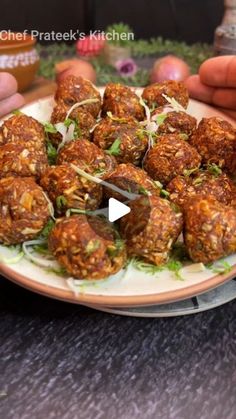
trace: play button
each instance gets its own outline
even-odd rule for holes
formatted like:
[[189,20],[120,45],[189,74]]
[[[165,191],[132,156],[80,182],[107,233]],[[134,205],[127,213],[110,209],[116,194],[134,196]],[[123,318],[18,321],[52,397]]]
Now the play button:
[[108,202],[108,218],[110,222],[113,222],[121,218],[126,215],[130,212],[130,208],[128,206],[114,198],[110,198]]

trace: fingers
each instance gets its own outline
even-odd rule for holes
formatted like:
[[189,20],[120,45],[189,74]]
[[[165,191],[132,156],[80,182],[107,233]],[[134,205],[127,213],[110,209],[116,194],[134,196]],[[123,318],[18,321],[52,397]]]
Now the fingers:
[[214,95],[215,89],[209,86],[204,85],[201,81],[199,76],[197,75],[193,75],[188,78],[185,82],[185,84],[189,91],[190,96],[195,99],[208,103],[211,103],[213,95]]
[[9,73],[4,72],[0,72],[0,100],[4,99],[15,94],[17,91],[17,82],[15,78]]
[[200,76],[201,82],[210,86],[217,87],[236,87],[236,56],[219,56],[221,57],[216,57],[206,60],[201,66],[199,70],[199,74]]
[[0,101],[0,117],[1,117],[11,112],[16,109],[20,108],[24,104],[24,100],[23,96],[18,93],[16,93]]

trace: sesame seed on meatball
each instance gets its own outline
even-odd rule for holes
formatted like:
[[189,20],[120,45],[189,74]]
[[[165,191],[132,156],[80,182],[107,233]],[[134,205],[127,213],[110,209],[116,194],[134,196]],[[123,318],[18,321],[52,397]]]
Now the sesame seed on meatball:
[[140,257],[157,265],[161,265],[167,262],[172,247],[175,242],[182,231],[183,221],[181,212],[175,212],[169,201],[156,196],[147,197],[143,196],[130,202],[129,206],[131,210],[129,214],[121,218],[120,223],[121,235],[126,241],[128,255],[132,257],[134,256]]
[[143,130],[137,121],[132,118],[115,119],[108,117],[102,120],[97,126],[94,131],[93,140],[95,144],[101,148],[109,151],[115,141],[118,145],[114,151],[114,155],[119,163],[131,163],[138,165],[141,161],[147,148],[148,142],[148,138],[143,132]]
[[145,115],[144,107],[140,103],[140,98],[136,94],[130,87],[117,83],[110,83],[106,86],[103,98],[102,113],[103,117],[107,115],[107,112],[111,112],[111,114],[120,118],[127,117],[131,116],[140,121],[144,119]]
[[228,207],[211,197],[201,197],[197,196],[191,200],[189,200],[185,208],[185,216],[184,239],[187,250],[191,259],[195,262],[209,263],[236,252],[236,237],[235,233],[236,229],[236,211],[233,207]]
[[41,187],[37,185],[32,178],[19,178],[7,177],[9,178],[0,179],[0,243],[8,245],[18,244],[36,237],[45,226],[49,218],[50,214],[48,202]]
[[78,77],[70,75],[58,83],[56,92],[55,93],[55,101],[58,102],[63,101],[65,105],[70,106],[88,99],[94,99],[94,103],[86,103],[79,107],[90,113],[96,118],[100,112],[101,106],[101,96],[99,92],[95,87],[90,81],[79,76]]
[[172,180],[175,176],[184,174],[185,171],[200,167],[201,161],[201,157],[198,153],[187,141],[183,140],[180,134],[167,134],[159,137],[155,146],[148,152],[144,163],[144,167],[148,174],[154,179],[159,181],[164,184],[166,184]]
[[40,184],[47,193],[55,208],[58,214],[63,214],[68,208],[74,208],[90,210],[94,210],[98,208],[102,200],[102,186],[90,181],[87,179],[77,174],[73,168],[68,164],[63,164],[65,165],[52,166],[47,169],[40,180]]
[[236,171],[236,134],[234,128],[229,122],[216,117],[209,118],[203,118],[199,124],[197,129],[189,142],[196,148],[198,152],[202,157],[203,164],[207,164],[214,163],[218,165],[230,174],[234,174]]
[[75,215],[60,219],[52,230],[49,236],[49,248],[58,262],[64,267],[69,274],[76,278],[85,279],[101,279],[118,272],[125,265],[126,259],[126,249],[125,244],[121,240],[117,238],[117,231],[105,220],[99,217],[87,217],[83,215]]
[[189,96],[188,91],[186,87],[183,82],[179,82],[170,80],[159,83],[155,83],[148,86],[143,89],[142,97],[146,102],[149,107],[153,106],[158,107],[168,105],[167,100],[163,97],[163,93],[164,94],[169,97],[174,99],[185,108],[187,108],[189,100]]

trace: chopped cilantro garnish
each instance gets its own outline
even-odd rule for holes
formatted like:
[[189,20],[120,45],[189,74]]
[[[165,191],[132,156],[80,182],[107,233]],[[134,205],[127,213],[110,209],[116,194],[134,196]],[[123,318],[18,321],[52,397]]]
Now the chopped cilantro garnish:
[[182,280],[183,280],[182,275],[181,277],[180,271],[183,266],[181,262],[180,261],[172,260],[172,259],[167,262],[166,267],[168,270],[174,273],[177,279]]
[[150,193],[147,189],[142,186],[140,186],[139,189],[139,194],[145,195],[148,196],[150,195]]
[[161,189],[160,194],[160,196],[164,198],[168,198],[170,194],[169,192],[164,189]]
[[218,176],[222,174],[222,171],[220,167],[214,163],[210,164],[208,164],[207,169],[211,174],[217,177]]
[[23,115],[23,112],[18,109],[15,110],[11,113],[18,116],[20,115]]
[[168,115],[166,114],[160,114],[156,117],[156,121],[157,125],[160,125],[164,122]]
[[50,165],[54,165],[56,162],[57,155],[57,151],[56,149],[48,139],[46,143],[47,153],[48,161]]
[[51,231],[54,226],[55,222],[51,219],[50,219],[44,228],[41,232],[40,236],[47,239]]
[[46,133],[51,133],[56,134],[58,132],[55,126],[51,123],[45,123],[44,125],[44,129]]
[[200,169],[198,168],[194,168],[190,169],[185,169],[183,173],[185,175],[183,176],[189,177],[190,175]]
[[105,152],[110,155],[116,156],[120,155],[121,152],[120,147],[121,141],[118,137],[113,143],[109,149]]
[[62,209],[63,208],[67,205],[67,201],[65,197],[62,195],[61,195],[57,197],[56,200],[56,205],[58,209]]
[[231,272],[232,268],[232,266],[226,261],[221,261],[214,265],[208,265],[208,268],[212,270],[212,272],[217,273],[222,275],[227,273]]
[[123,250],[124,246],[124,240],[117,238],[114,243],[114,245],[109,245],[107,248],[107,253],[110,257],[114,258],[115,257]]
[[76,119],[74,119],[68,118],[64,120],[64,123],[65,127],[69,128],[72,123],[74,126],[74,139],[76,139],[80,137],[81,137],[81,130],[79,125],[79,121]]

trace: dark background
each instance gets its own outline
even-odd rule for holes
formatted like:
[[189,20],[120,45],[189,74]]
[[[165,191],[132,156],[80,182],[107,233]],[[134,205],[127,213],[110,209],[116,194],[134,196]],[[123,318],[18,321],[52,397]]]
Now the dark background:
[[108,24],[119,22],[129,23],[134,30],[136,38],[147,38],[161,36],[172,39],[183,40],[189,43],[200,42],[212,42],[215,28],[221,22],[224,10],[223,0],[111,0],[42,0],[38,1],[32,0],[17,0],[9,2],[9,0],[0,0],[1,9],[0,24],[1,29],[10,29],[16,31],[22,31],[25,29],[36,29],[40,31],[65,31],[78,29],[87,32],[91,29],[97,29],[104,30]]

